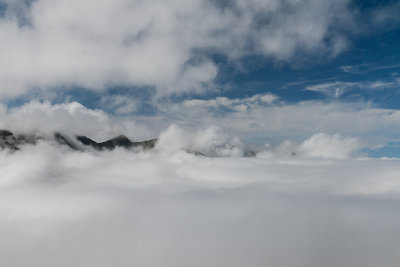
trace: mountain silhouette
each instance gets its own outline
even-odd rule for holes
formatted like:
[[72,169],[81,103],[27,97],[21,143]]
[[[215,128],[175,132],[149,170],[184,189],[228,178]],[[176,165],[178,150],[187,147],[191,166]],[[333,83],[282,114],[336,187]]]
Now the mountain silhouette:
[[[136,148],[141,148],[145,150],[152,149],[155,145],[158,139],[153,139],[142,141],[136,142],[132,142],[130,139],[123,135],[120,135],[111,139],[99,143],[85,136],[77,135],[74,139],[67,136],[59,132],[55,132],[53,137],[55,142],[62,146],[66,146],[73,150],[85,150],[85,147],[89,146],[90,147],[97,150],[112,150],[118,147],[122,147],[127,149]],[[10,130],[0,130],[0,150],[6,149],[12,151],[19,150],[21,145],[28,144],[36,144],[40,140],[46,140],[46,138],[39,136],[35,134],[20,134],[16,137]]]
[[17,145],[18,145],[18,142],[16,138],[13,134],[13,133],[7,130],[0,130],[0,149],[8,149],[14,151],[19,149]]
[[152,149],[157,141],[157,139],[152,139],[144,141],[137,142],[133,142],[123,135],[119,135],[119,136],[113,138],[109,140],[99,143],[85,136],[76,136],[76,139],[84,145],[89,146],[97,150],[102,150],[106,149],[111,150],[117,147],[122,147],[127,149],[131,148],[135,148]]
[[[10,130],[0,130],[0,151],[5,150],[13,152],[20,150],[21,146],[28,144],[35,145],[39,140],[49,141],[76,151],[85,151],[92,149],[99,151],[103,151],[112,150],[116,148],[122,148],[130,150],[149,150],[154,148],[157,142],[157,138],[141,141],[132,141],[127,137],[123,135],[119,135],[111,139],[102,142],[98,142],[84,135],[77,135],[73,137],[59,132],[54,133],[53,137],[46,137],[36,134],[22,134],[14,135]],[[213,152],[209,153],[202,151],[187,149],[185,151],[197,156],[208,157],[218,157],[219,155]],[[248,148],[243,151],[243,157],[255,157],[257,152],[254,148]]]

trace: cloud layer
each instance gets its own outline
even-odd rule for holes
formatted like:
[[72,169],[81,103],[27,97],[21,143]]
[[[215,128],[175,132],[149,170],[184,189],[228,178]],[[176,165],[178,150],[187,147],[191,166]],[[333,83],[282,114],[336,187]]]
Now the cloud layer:
[[[41,141],[37,146],[27,146],[13,154],[0,152],[0,235],[0,264],[6,266],[53,266],[58,265],[89,266],[244,266],[295,266],[375,266],[379,263],[388,266],[396,266],[399,260],[397,243],[399,236],[400,217],[397,211],[400,184],[398,180],[399,160],[371,159],[354,159],[340,160],[261,155],[256,158],[229,157],[225,158],[206,158],[177,150],[134,153],[125,149],[106,152],[76,152]],[[175,135],[170,129],[166,134]]]
[[2,0],[3,16],[0,20],[0,67],[3,71],[0,75],[0,95],[10,97],[22,94],[33,88],[44,90],[51,88],[62,88],[76,86],[99,90],[115,85],[155,86],[160,94],[165,94],[203,90],[217,75],[219,66],[206,54],[219,53],[233,60],[249,55],[259,55],[281,61],[289,61],[299,54],[306,54],[335,56],[347,48],[346,32],[351,31],[354,20],[349,0],[331,1],[308,0],[266,1],[253,0],[249,1],[175,0],[166,1],[88,0],[82,1],[78,0],[66,1],[60,0],[14,1]]

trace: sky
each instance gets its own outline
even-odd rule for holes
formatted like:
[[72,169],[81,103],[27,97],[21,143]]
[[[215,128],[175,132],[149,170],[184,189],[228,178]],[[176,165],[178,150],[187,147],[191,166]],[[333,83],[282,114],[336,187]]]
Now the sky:
[[[44,137],[35,145],[23,145],[19,151],[0,150],[0,266],[12,266],[325,266],[398,266],[399,215],[400,96],[400,1],[387,0],[102,0],[0,0],[0,129],[7,129],[16,134],[33,133]],[[112,151],[72,150],[55,142],[53,136],[56,131],[73,140],[75,135],[85,135],[99,142],[122,134],[135,141],[159,138],[153,150],[147,151],[132,151],[119,148]]]

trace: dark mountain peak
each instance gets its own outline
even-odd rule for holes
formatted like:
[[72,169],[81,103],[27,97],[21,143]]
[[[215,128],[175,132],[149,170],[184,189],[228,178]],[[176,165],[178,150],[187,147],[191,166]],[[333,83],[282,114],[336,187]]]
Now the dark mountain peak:
[[3,138],[7,137],[8,136],[13,136],[13,133],[11,131],[7,130],[0,130],[0,139]]
[[132,144],[131,140],[124,135],[119,135],[113,138],[109,140],[112,141],[117,144],[121,144],[122,146],[127,145],[128,145]]
[[13,151],[18,150],[19,150],[18,146],[18,142],[17,140],[11,131],[5,130],[0,130],[0,149],[9,149]]
[[120,147],[129,148],[132,144],[132,143],[127,137],[123,135],[120,135],[104,142],[98,144],[103,148],[112,149],[113,149],[116,147]]
[[54,135],[54,137],[58,144],[65,145],[69,147],[74,150],[79,150],[79,149],[71,140],[60,133],[56,132]]
[[90,146],[94,148],[99,150],[100,149],[101,149],[100,145],[98,143],[91,139],[85,136],[76,136],[76,139],[82,143],[83,145]]
[[43,137],[36,134],[18,134],[17,139],[18,143],[21,144],[36,144],[38,140],[44,140],[44,138]]
[[89,146],[90,146],[95,149],[100,150],[106,149],[111,150],[117,147],[123,147],[128,149],[131,148],[135,148],[140,147],[144,149],[149,149],[153,148],[157,140],[158,139],[152,139],[144,141],[138,142],[133,142],[128,138],[124,135],[119,135],[109,140],[99,143],[85,136],[76,136],[76,139],[84,145]]
[[130,141],[125,135],[121,134],[122,135],[119,135],[109,140],[126,140]]
[[141,147],[146,150],[149,149],[155,148],[154,147],[157,141],[157,139],[152,139],[148,140],[139,142],[134,142],[130,145],[133,147]]

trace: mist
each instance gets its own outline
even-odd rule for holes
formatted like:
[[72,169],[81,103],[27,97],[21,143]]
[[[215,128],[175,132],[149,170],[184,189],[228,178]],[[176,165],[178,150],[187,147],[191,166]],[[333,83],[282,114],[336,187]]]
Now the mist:
[[211,147],[220,147],[223,137],[211,128],[206,130],[191,142],[182,137],[189,135],[175,125],[160,134],[158,143],[153,150],[138,152],[120,148],[110,151],[74,151],[67,147],[43,139],[35,145],[26,145],[16,152],[0,151],[0,266],[255,266],[396,266],[400,259],[398,245],[400,222],[400,215],[397,211],[400,186],[398,175],[400,168],[399,159],[374,159],[356,156],[357,139],[318,134],[297,145],[293,143],[291,147],[297,151],[296,155],[281,146],[266,148],[254,157],[243,157],[241,153],[220,154],[216,152],[211,156],[201,156],[190,153],[189,147],[211,152]]

